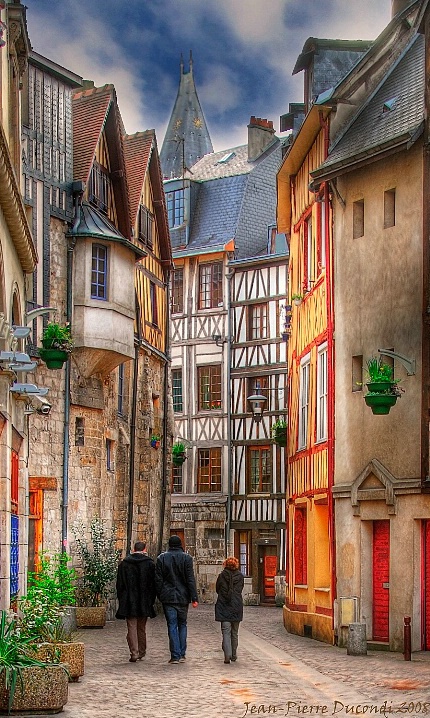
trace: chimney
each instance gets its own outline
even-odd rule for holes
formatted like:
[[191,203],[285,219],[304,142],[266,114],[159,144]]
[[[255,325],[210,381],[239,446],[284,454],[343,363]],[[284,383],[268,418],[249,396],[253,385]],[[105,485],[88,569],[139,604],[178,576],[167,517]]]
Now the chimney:
[[248,126],[248,160],[253,161],[259,157],[272,142],[272,138],[275,133],[273,126],[273,122],[266,119],[258,118],[251,116],[249,125]]
[[391,17],[394,18],[398,13],[402,11],[410,5],[413,0],[391,0],[392,8]]

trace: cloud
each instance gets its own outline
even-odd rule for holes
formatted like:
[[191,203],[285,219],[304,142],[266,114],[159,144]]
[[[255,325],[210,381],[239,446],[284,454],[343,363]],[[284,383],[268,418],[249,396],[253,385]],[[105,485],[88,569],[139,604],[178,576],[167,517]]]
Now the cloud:
[[203,109],[215,110],[219,115],[238,106],[242,98],[242,88],[240,78],[230,68],[220,65],[210,67],[210,72],[206,73],[206,78],[199,87],[198,93]]

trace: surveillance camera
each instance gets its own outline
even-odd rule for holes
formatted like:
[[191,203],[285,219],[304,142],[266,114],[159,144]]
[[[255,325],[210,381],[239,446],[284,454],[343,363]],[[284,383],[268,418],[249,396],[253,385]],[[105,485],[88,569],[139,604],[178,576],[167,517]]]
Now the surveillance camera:
[[45,416],[49,415],[51,410],[52,406],[45,398],[41,396],[36,394],[36,395],[31,396],[31,404],[38,414],[45,415]]

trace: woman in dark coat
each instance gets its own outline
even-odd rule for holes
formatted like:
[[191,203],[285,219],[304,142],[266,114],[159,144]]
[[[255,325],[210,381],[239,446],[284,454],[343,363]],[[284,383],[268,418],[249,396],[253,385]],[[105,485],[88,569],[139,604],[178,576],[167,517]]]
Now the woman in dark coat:
[[239,570],[239,561],[234,557],[228,557],[223,564],[224,568],[218,577],[216,583],[216,590],[218,597],[215,606],[215,620],[221,622],[221,629],[223,638],[222,645],[224,656],[224,663],[228,664],[237,660],[238,633],[239,625],[243,618],[243,607],[242,592],[244,584],[244,578],[242,574]]
[[130,651],[130,662],[136,662],[146,655],[146,623],[148,617],[155,617],[154,603],[156,598],[155,579],[155,564],[145,551],[146,546],[144,542],[135,542],[134,551],[120,563],[118,569],[116,586],[118,601],[118,610],[115,617],[127,620],[127,640]]

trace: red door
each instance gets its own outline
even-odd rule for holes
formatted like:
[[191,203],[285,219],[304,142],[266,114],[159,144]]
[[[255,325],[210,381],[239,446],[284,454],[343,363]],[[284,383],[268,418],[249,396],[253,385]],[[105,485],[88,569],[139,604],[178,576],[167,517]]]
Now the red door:
[[272,602],[275,598],[275,578],[277,570],[277,555],[265,555],[264,558],[264,599]]
[[389,638],[389,565],[390,543],[390,524],[389,520],[373,521],[373,637],[374,641],[388,642]]
[[424,619],[424,650],[430,650],[430,521],[424,521],[424,572]]

